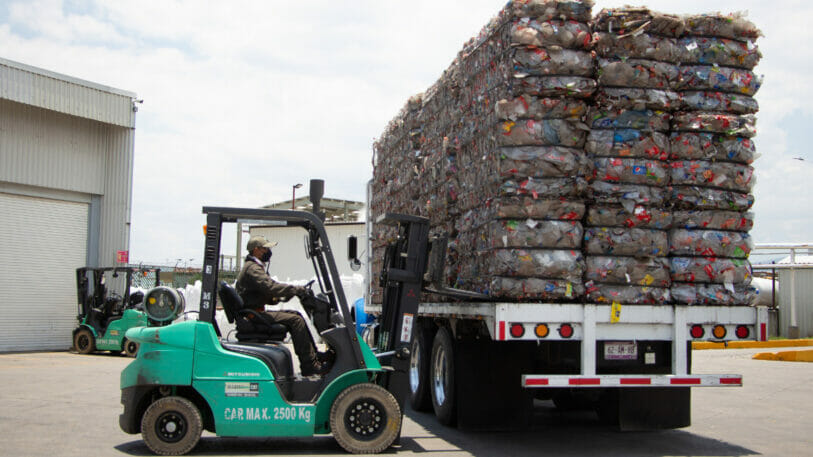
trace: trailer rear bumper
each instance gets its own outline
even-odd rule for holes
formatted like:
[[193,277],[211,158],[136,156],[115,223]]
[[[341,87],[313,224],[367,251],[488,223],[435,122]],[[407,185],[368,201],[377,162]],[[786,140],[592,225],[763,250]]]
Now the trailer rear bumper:
[[703,374],[678,376],[674,375],[604,375],[590,376],[568,375],[536,375],[531,374],[521,376],[523,388],[613,388],[636,387],[740,387],[744,384],[742,375],[734,374]]

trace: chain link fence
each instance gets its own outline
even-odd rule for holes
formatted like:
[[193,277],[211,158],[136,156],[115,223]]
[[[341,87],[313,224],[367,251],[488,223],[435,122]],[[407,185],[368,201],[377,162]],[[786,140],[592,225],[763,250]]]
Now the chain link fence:
[[[144,265],[128,265],[137,270],[133,276],[131,287],[135,287],[145,289],[149,289],[156,286],[156,278],[158,277],[161,285],[174,288],[184,288],[187,284],[191,285],[197,281],[201,280],[202,274],[199,269],[191,268],[176,268],[172,266]],[[218,274],[218,279],[231,284],[236,280],[239,271],[227,270],[221,270]]]

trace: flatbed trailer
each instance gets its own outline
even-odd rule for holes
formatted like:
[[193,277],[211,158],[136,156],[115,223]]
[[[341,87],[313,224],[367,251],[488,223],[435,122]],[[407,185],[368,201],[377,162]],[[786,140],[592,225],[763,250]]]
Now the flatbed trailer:
[[[690,387],[738,387],[744,382],[739,374],[693,374],[691,370],[691,342],[697,341],[767,340],[767,308],[747,306],[645,305],[460,301],[437,303],[420,303],[414,326],[416,332],[411,353],[411,405],[417,410],[433,410],[443,423],[471,429],[516,428],[528,423],[533,398],[553,399],[557,406],[567,408],[577,406],[595,408],[602,420],[626,430],[676,428],[690,425]],[[381,307],[371,304],[366,311],[377,314]]]

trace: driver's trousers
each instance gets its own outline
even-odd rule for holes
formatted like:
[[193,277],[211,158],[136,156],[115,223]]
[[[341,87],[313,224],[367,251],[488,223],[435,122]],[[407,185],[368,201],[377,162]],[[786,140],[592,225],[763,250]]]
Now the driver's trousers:
[[315,363],[317,358],[315,345],[302,315],[295,311],[262,311],[276,323],[284,325],[290,332],[295,351],[300,362],[300,367],[312,367]]

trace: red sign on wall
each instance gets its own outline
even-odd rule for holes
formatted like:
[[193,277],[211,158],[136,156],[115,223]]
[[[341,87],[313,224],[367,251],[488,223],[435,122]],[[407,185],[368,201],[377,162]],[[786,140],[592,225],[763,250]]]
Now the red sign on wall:
[[129,251],[124,250],[120,250],[118,251],[117,252],[117,262],[120,263],[129,263]]

